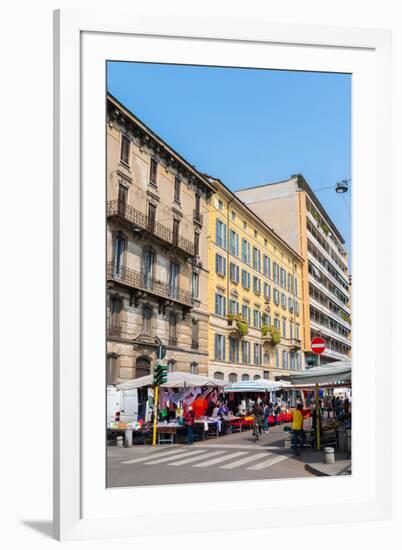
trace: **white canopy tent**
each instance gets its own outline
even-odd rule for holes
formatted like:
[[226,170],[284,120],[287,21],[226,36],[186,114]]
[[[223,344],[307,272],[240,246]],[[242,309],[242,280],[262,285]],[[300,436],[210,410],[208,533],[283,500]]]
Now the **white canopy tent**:
[[[183,372],[172,372],[167,374],[167,382],[160,387],[171,388],[202,387],[223,387],[228,384],[222,380],[204,376]],[[153,375],[148,375],[146,376],[134,379],[121,383],[116,386],[118,390],[128,390],[151,386],[153,385]]]
[[225,388],[225,393],[232,392],[238,393],[243,392],[271,392],[279,390],[285,386],[286,388],[285,383],[261,379],[258,380],[250,381],[234,382]]
[[352,369],[351,360],[343,360],[341,361],[335,362],[305,370],[304,372],[290,375],[291,385],[311,384],[344,384],[348,382],[351,383]]

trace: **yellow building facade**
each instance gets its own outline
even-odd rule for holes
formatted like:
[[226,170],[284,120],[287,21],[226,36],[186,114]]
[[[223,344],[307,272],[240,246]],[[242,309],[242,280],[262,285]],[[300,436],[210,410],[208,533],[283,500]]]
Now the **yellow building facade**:
[[304,369],[304,350],[303,269],[303,259],[221,182],[211,178],[211,182],[217,190],[208,203],[209,323],[209,375],[231,382],[264,379],[277,380],[293,372]]

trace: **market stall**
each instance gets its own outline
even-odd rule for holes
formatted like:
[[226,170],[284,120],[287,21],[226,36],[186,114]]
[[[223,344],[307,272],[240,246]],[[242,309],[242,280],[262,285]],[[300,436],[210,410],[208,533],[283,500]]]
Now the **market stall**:
[[293,374],[290,377],[292,388],[308,392],[314,392],[315,402],[315,410],[313,413],[313,425],[310,430],[312,444],[318,449],[323,445],[350,448],[351,428],[351,415],[349,409],[347,415],[341,418],[335,411],[331,419],[328,413],[327,419],[323,417],[323,409],[319,404],[324,390],[346,387],[344,388],[351,388],[352,384],[352,371],[351,360],[345,360],[337,362],[331,363],[309,369],[301,373]]
[[[226,383],[221,380],[184,372],[175,372],[167,374],[167,381],[159,386],[159,390],[156,425],[157,444],[181,442],[186,436],[187,428],[184,421],[184,417],[189,407],[193,407],[197,412],[194,424],[194,433],[197,438],[204,439],[212,435],[217,436],[227,429],[226,418],[223,414],[218,418],[212,418],[205,409],[212,400],[216,402]],[[124,431],[126,438],[126,445],[130,445],[132,441],[146,442],[151,432],[151,423],[155,405],[153,401],[153,375],[143,377],[126,381],[117,385],[117,390],[122,392],[145,388],[150,388],[151,394],[147,417],[127,422],[121,422],[117,421],[109,423],[108,429],[115,432]],[[226,415],[229,423],[232,417],[230,415]]]

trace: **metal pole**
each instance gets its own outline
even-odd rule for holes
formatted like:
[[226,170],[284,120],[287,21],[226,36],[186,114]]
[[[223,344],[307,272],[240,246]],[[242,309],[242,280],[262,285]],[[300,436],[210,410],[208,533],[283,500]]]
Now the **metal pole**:
[[317,450],[320,450],[320,411],[318,405],[318,399],[319,395],[318,382],[315,386],[315,397],[316,417],[316,434]]
[[154,411],[153,432],[153,437],[152,446],[156,446],[157,427],[158,417],[158,408],[159,390],[159,386],[157,385],[155,386],[154,387]]

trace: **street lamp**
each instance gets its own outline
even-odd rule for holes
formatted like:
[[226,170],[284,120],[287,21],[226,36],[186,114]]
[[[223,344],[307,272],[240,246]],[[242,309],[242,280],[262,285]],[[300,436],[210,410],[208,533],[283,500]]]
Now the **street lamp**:
[[336,183],[336,192],[340,194],[345,193],[348,191],[348,182],[351,180],[348,180],[344,179],[346,180],[341,180],[341,181]]

